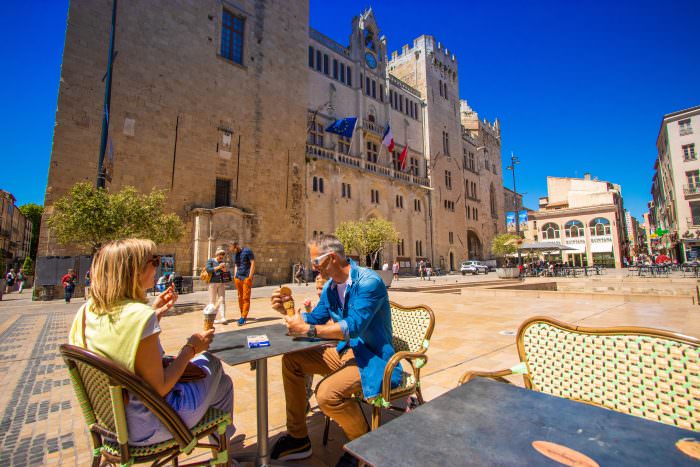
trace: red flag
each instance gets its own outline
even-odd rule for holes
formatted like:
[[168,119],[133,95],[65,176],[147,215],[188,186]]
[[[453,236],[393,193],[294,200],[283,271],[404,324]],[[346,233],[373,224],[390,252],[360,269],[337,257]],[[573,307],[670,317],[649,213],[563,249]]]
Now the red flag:
[[400,170],[403,171],[406,169],[407,151],[407,146],[405,146],[398,159],[399,165]]

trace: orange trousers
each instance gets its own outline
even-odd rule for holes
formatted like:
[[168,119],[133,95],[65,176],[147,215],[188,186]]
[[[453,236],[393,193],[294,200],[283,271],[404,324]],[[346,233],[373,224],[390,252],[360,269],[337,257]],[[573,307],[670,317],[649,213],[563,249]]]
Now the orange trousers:
[[235,283],[237,291],[239,306],[240,311],[243,318],[247,318],[250,308],[250,304],[252,284],[252,279],[250,278],[243,280],[235,278]]

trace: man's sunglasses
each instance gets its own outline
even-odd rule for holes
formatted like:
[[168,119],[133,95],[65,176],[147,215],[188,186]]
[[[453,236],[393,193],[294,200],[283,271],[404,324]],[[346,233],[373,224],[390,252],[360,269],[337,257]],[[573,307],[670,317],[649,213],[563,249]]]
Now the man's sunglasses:
[[147,263],[152,265],[156,268],[158,268],[160,266],[161,262],[161,256],[159,255],[153,255],[151,259],[147,261]]
[[311,264],[315,266],[320,266],[321,262],[322,259],[328,256],[334,252],[327,252],[315,258],[311,259]]

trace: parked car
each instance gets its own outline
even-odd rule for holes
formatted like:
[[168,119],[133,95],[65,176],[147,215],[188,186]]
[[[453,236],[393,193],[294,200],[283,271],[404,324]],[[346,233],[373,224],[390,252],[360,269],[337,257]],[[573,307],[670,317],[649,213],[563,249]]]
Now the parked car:
[[472,260],[473,261],[465,261],[461,264],[460,271],[463,275],[470,273],[474,275],[481,273],[486,274],[489,272],[489,267],[481,262]]

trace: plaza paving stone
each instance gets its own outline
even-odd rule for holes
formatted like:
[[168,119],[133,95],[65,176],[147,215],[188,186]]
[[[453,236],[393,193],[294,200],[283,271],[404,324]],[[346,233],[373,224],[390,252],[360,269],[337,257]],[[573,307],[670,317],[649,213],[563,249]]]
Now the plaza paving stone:
[[[468,369],[499,369],[511,367],[518,362],[513,333],[524,319],[534,315],[547,315],[567,322],[588,326],[608,326],[631,325],[661,328],[700,337],[700,308],[689,300],[684,301],[659,299],[652,294],[633,301],[626,301],[624,295],[559,294],[553,293],[537,298],[510,292],[489,297],[478,294],[479,287],[455,292],[432,292],[427,288],[450,284],[457,287],[495,280],[495,274],[474,277],[442,276],[431,282],[403,278],[397,285],[403,288],[420,288],[416,291],[390,291],[390,299],[405,305],[428,304],[436,313],[436,326],[428,353],[429,361],[422,373],[424,395],[428,401],[455,387],[458,379]],[[0,453],[0,466],[49,465],[81,466],[90,464],[91,454],[89,438],[57,346],[66,341],[69,326],[76,311],[84,300],[76,299],[69,305],[61,301],[31,302],[29,290],[24,295],[6,294],[0,304]],[[237,429],[232,451],[254,451],[256,444],[255,393],[255,374],[247,364],[233,367],[223,366],[234,381],[234,419]],[[201,309],[207,298],[205,291],[181,296],[177,309],[161,321],[163,345],[168,353],[176,353],[193,330],[201,327]],[[310,416],[310,431],[314,452],[313,458],[302,462],[307,465],[333,465],[340,456],[345,439],[340,428],[332,424],[329,446],[325,449],[321,444],[323,417],[312,400],[313,411]],[[279,356],[268,361],[270,433],[273,438],[284,429],[285,416],[280,361]],[[248,329],[281,319],[269,307],[269,296],[274,287],[254,288]],[[698,286],[695,279],[657,279],[639,281],[636,286],[652,288],[661,285],[686,289]],[[227,291],[227,314],[232,323],[216,328],[220,330],[238,329],[233,319],[238,318],[236,297],[233,291]],[[312,284],[292,287],[298,305],[307,297],[315,297]],[[624,278],[624,272],[611,273],[609,280]],[[525,283],[534,283],[547,280],[529,279]],[[195,451],[194,456],[202,456],[207,453]]]

